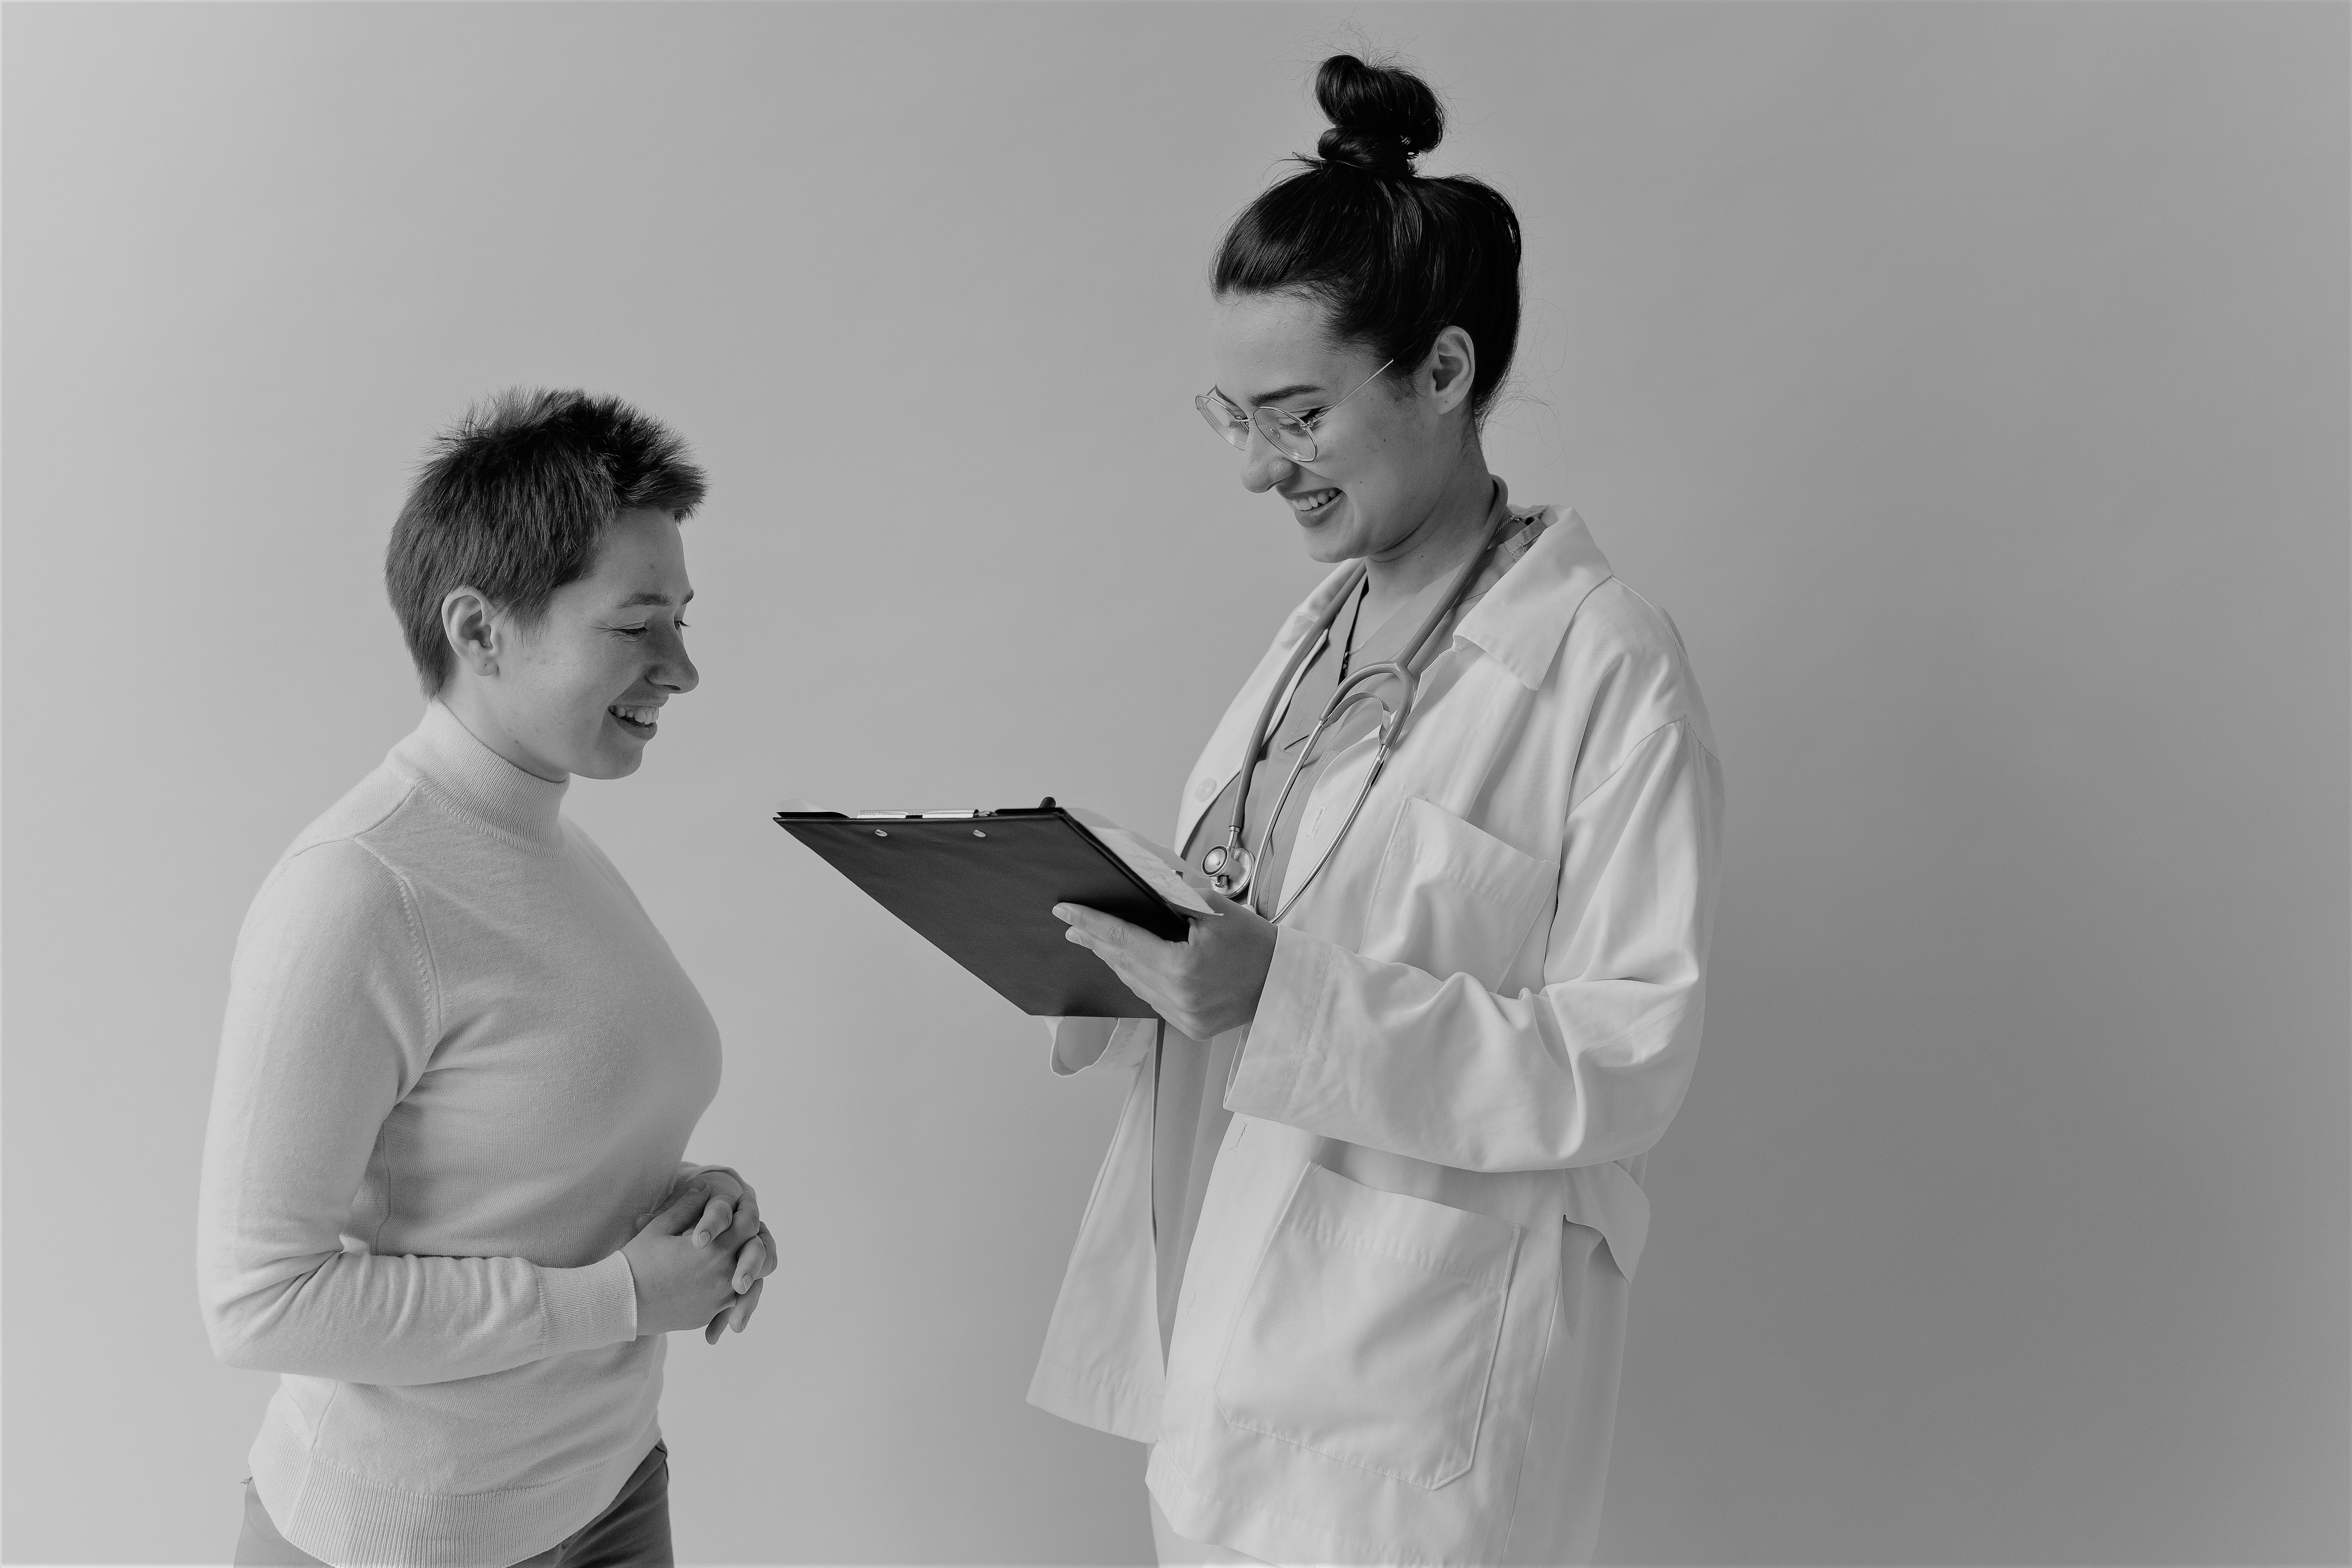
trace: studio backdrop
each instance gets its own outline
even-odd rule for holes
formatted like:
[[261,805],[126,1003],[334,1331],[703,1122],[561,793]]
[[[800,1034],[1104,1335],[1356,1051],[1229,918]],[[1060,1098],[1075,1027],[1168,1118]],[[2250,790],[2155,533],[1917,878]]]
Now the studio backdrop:
[[1206,384],[1206,264],[1223,225],[1321,129],[1306,83],[1334,47],[1395,48],[1446,94],[1454,118],[1431,168],[1489,178],[1525,220],[1527,326],[1487,449],[1516,500],[1576,506],[1622,577],[1676,616],[1712,708],[1728,782],[1729,833],[1704,1050],[1689,1100],[1647,1167],[1656,1217],[1633,1300],[1602,1554],[1645,1563],[2340,1563],[2347,1535],[2347,9],[2339,4],[1948,5],[26,5],[5,12],[5,1540],[14,1562],[222,1561],[268,1379],[213,1363],[192,1284],[194,1182],[232,941],[273,857],[414,725],[421,704],[379,584],[384,538],[426,437],[479,395],[518,383],[618,393],[681,429],[713,479],[687,534],[702,688],[674,705],[637,777],[573,785],[567,805],[632,879],[724,1029],[725,1083],[693,1147],[742,1165],[786,1254],[750,1334],[672,1346],[666,1408],[680,1555],[695,1562],[1139,1563],[1149,1552],[1139,1447],[1041,1415],[1022,1400],[1118,1089],[1053,1079],[1042,1030],[897,924],[766,820],[789,797],[851,809],[1077,802],[1165,835],[1187,766],[1316,566],[1187,405]]

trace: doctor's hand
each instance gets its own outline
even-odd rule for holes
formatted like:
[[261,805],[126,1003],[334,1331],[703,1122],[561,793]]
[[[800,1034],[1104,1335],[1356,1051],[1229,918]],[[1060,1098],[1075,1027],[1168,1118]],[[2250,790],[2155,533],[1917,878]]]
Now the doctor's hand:
[[1220,916],[1192,920],[1186,941],[1171,942],[1125,921],[1083,906],[1058,903],[1052,912],[1068,925],[1066,938],[1098,954],[1127,985],[1182,1033],[1201,1041],[1251,1021],[1256,1012],[1275,952],[1278,928],[1244,905],[1210,891],[1202,892]]

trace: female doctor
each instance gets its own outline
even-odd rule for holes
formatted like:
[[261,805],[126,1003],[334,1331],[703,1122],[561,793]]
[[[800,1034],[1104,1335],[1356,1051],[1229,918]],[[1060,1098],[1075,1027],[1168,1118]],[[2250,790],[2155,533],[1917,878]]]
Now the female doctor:
[[1161,1563],[1561,1563],[1590,1559],[1607,1468],[1628,1294],[1648,1222],[1640,1167],[1685,1095],[1699,1041],[1723,791],[1706,715],[1674,624],[1615,576],[1575,513],[1514,506],[1484,459],[1479,423],[1513,356],[1520,231],[1508,202],[1475,178],[1418,176],[1412,163],[1443,134],[1439,103],[1418,78],[1338,55],[1321,66],[1316,96],[1332,123],[1313,160],[1255,199],[1226,234],[1213,272],[1213,388],[1196,401],[1213,428],[1240,451],[1244,488],[1281,498],[1309,555],[1335,568],[1289,618],[1213,734],[1184,789],[1174,843],[1223,897],[1181,943],[1068,904],[1055,912],[1166,1020],[1055,1020],[1055,1070],[1131,1071],[1134,1082],[1083,1223],[1029,1397],[1048,1411],[1152,1445],[1146,1477]]

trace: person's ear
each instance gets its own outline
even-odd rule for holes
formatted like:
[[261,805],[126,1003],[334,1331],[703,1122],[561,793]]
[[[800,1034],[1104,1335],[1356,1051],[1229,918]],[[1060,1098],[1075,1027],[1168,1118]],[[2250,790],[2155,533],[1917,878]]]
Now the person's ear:
[[473,587],[461,585],[446,594],[440,611],[445,635],[459,664],[480,679],[497,675],[505,631],[488,597]]
[[1441,330],[1423,364],[1421,380],[1428,387],[1440,415],[1448,414],[1467,402],[1476,375],[1475,346],[1466,330],[1451,324]]

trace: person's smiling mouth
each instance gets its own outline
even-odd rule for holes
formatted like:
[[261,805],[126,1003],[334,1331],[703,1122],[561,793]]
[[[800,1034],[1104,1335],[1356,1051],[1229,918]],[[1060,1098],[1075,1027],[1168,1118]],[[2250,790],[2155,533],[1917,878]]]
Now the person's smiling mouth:
[[637,704],[618,703],[609,706],[607,710],[627,733],[649,738],[656,731],[659,704]]
[[1317,516],[1338,500],[1341,492],[1336,489],[1323,489],[1315,490],[1285,495],[1284,499],[1292,506],[1296,515],[1302,519]]

